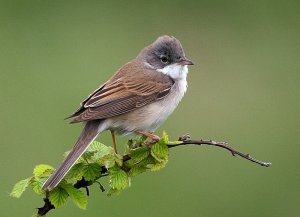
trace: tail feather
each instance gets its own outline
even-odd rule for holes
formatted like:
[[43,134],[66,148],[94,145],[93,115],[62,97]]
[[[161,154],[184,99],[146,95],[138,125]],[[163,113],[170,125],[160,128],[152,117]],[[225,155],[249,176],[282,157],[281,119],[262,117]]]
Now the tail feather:
[[59,167],[46,181],[43,185],[42,189],[51,191],[54,187],[55,188],[68,172],[76,162],[98,135],[101,121],[99,120],[94,120],[92,121],[88,121],[85,126],[83,130],[76,143],[71,151],[60,166]]

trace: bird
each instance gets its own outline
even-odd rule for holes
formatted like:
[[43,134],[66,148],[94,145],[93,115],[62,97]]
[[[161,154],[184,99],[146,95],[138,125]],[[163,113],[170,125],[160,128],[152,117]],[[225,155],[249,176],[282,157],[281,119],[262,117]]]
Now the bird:
[[127,135],[132,134],[143,135],[155,141],[161,139],[154,132],[169,116],[176,108],[183,97],[187,89],[187,82],[188,66],[195,64],[186,57],[182,46],[179,40],[173,36],[164,35],[159,37],[151,44],[141,50],[137,57],[124,65],[106,82],[89,95],[86,99],[82,101],[78,110],[68,117],[72,123],[84,122],[84,127],[74,146],[62,163],[45,182],[42,187],[43,190],[50,191],[55,188],[98,135],[104,131],[109,130],[112,136],[112,141],[115,153],[117,153],[117,147],[115,139],[115,134],[122,135]]

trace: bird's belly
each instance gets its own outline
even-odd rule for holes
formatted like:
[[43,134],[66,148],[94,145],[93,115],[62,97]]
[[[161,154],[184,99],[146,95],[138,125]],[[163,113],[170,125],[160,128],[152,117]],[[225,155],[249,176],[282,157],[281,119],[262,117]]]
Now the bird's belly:
[[146,131],[153,132],[163,123],[174,110],[176,106],[172,106],[162,105],[156,102],[144,107],[137,109],[134,111],[118,116],[119,117],[110,118],[111,125],[110,129],[112,129],[121,134],[128,134],[138,130],[142,130]]
[[150,132],[154,132],[170,115],[175,109],[181,100],[186,90],[186,81],[182,84],[176,84],[170,94],[163,99],[152,103],[125,114],[114,117],[107,119],[107,123],[108,129],[114,130],[118,133],[123,134],[129,134],[138,130],[142,130]]

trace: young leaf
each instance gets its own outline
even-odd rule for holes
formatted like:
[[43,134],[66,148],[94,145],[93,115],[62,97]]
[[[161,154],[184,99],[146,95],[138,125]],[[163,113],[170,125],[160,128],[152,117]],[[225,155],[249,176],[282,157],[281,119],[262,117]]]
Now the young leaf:
[[100,164],[105,166],[106,168],[110,168],[114,166],[115,164],[115,159],[113,154],[108,154],[106,155],[105,155],[99,160]]
[[93,141],[91,145],[88,147],[87,151],[90,151],[88,152],[93,151],[98,151],[102,148],[101,147],[103,144],[97,141]]
[[137,142],[137,143],[142,144],[148,139],[148,137],[144,135],[141,136],[141,138],[140,136]]
[[69,195],[75,205],[81,209],[86,209],[87,203],[87,198],[85,194],[80,190],[74,187],[73,185],[69,184],[63,184],[62,186],[66,191]]
[[149,167],[153,165],[156,164],[157,161],[156,160],[152,155],[149,155],[149,156],[137,164],[135,165],[138,166],[143,166],[147,168],[151,168]]
[[35,177],[39,177],[43,175],[47,172],[50,171],[50,172],[54,171],[54,168],[52,166],[45,164],[42,164],[35,166],[33,173],[33,174]]
[[49,192],[49,199],[51,203],[52,204],[53,204],[55,208],[58,208],[62,206],[66,203],[68,196],[68,195],[67,191],[63,188],[59,186],[57,187],[53,190]]
[[123,163],[123,157],[121,155],[115,154],[114,153],[114,158],[115,162],[119,165],[118,166],[122,167]]
[[100,178],[100,174],[101,166],[97,163],[93,163],[89,164],[86,164],[83,171],[83,176],[86,181],[93,181],[97,179],[99,176]]
[[92,158],[94,162],[95,161],[96,161],[103,157],[103,156],[111,154],[112,156],[113,152],[113,148],[108,146],[106,146],[103,144],[97,141],[94,141],[88,149],[88,151],[94,151],[95,153]]
[[132,152],[128,155],[130,156],[132,161],[136,163],[137,163],[143,160],[148,157],[150,153],[149,148],[145,147],[141,147],[133,150],[130,151]]
[[73,183],[77,182],[77,181],[82,179],[83,173],[84,173],[85,163],[82,162],[80,163],[75,164],[67,174],[66,177],[67,179],[71,179],[73,182]]
[[91,159],[92,161],[92,159],[96,153],[96,151],[87,151],[80,157],[80,161],[78,162],[89,162]]
[[164,131],[162,136],[159,142],[159,143],[167,145],[169,144],[169,138],[166,132]]
[[127,144],[126,144],[124,153],[127,154],[129,154],[132,148],[133,148],[134,143],[135,142],[131,139],[127,141]]
[[44,182],[45,182],[47,178],[46,177],[42,178],[38,177],[35,177],[31,179],[30,184],[30,185],[35,193],[39,195],[41,195],[45,193],[45,192],[46,191],[42,190],[42,186]]
[[25,191],[28,186],[31,179],[31,177],[20,181],[15,184],[11,193],[10,192],[10,196],[17,198],[21,198],[20,197],[24,191]]
[[109,174],[110,182],[112,189],[120,190],[124,189],[128,187],[130,183],[129,180],[129,178],[126,172],[121,169],[120,167],[116,166],[113,167],[108,170]]
[[153,171],[157,171],[165,167],[167,162],[168,161],[160,161],[162,162],[158,162],[150,167],[150,170]]
[[158,161],[164,161],[168,160],[168,150],[169,152],[167,145],[168,144],[161,144],[160,142],[155,144],[151,147],[151,155]]
[[134,176],[135,176],[141,173],[146,172],[147,168],[148,167],[137,165],[136,165],[132,167],[129,172],[128,175],[133,177]]

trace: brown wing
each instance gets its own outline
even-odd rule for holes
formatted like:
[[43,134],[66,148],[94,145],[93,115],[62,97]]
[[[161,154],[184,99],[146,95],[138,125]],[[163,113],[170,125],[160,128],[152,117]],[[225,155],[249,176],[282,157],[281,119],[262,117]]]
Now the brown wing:
[[170,77],[154,70],[150,71],[149,69],[141,68],[141,66],[134,62],[131,62],[120,69],[118,73],[110,80],[105,84],[99,88],[85,100],[81,103],[81,108],[71,116],[73,118],[72,122],[78,122],[107,118],[123,114],[146,105],[150,103],[161,99],[168,95],[174,82]]

